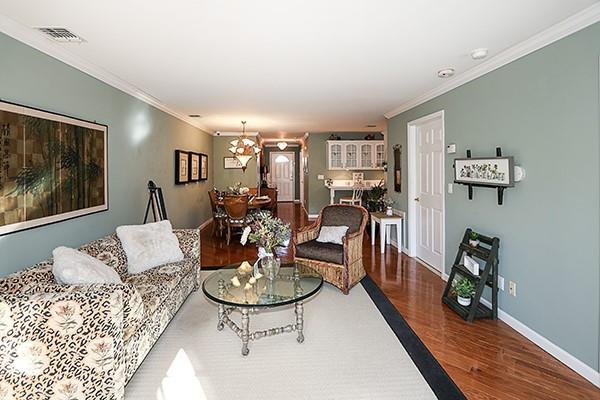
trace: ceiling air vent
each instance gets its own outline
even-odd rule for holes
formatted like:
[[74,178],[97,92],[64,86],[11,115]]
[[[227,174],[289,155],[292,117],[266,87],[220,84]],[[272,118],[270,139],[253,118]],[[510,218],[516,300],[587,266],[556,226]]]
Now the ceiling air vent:
[[69,30],[65,28],[55,27],[40,27],[35,28],[50,38],[55,41],[65,43],[81,43],[86,41],[82,38]]

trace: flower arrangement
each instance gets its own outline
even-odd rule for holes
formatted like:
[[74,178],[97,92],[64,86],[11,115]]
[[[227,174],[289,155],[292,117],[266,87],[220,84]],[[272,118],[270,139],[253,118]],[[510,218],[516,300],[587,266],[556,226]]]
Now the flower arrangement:
[[249,192],[249,188],[247,187],[242,186],[242,182],[237,182],[232,186],[228,187],[229,193],[236,195],[241,195],[245,194]]
[[280,218],[274,217],[269,213],[265,212],[261,212],[257,216],[252,224],[244,229],[240,242],[245,245],[248,240],[252,243],[256,243],[257,247],[262,248],[268,254],[273,254],[274,247],[281,246],[286,246],[289,242],[291,235],[290,225],[283,222]]

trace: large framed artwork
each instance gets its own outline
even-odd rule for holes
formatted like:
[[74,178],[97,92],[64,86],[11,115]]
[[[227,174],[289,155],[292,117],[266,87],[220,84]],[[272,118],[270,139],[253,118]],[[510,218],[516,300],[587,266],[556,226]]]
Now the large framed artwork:
[[200,180],[207,180],[208,178],[208,155],[204,154],[200,154]]
[[514,167],[514,162],[513,157],[491,157],[489,158],[458,158],[454,160],[455,182],[470,185],[498,187],[510,187],[514,186],[514,179],[513,175]]
[[224,169],[242,169],[242,165],[240,161],[237,158],[233,157],[224,157]]
[[16,104],[0,101],[0,236],[15,232],[107,210],[108,206],[107,134],[108,126]]
[[192,182],[196,182],[200,180],[200,155],[199,153],[189,152],[189,181]]
[[184,184],[190,182],[189,167],[189,152],[180,150],[175,150],[175,184]]

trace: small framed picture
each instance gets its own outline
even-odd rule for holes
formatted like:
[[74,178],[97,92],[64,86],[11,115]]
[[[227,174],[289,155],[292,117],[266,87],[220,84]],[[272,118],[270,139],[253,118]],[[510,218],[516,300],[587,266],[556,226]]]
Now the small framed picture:
[[514,177],[513,179],[514,164],[513,157],[493,157],[489,158],[458,158],[454,160],[455,177],[454,182],[458,183],[484,186],[499,187],[510,187],[514,186]]
[[224,169],[242,169],[242,165],[240,161],[237,158],[233,157],[224,157]]
[[189,153],[185,151],[179,150],[175,150],[175,184],[184,184],[189,182]]
[[189,181],[191,182],[195,182],[200,180],[200,155],[199,153],[189,152]]
[[208,155],[204,154],[200,154],[200,180],[207,180],[208,178]]

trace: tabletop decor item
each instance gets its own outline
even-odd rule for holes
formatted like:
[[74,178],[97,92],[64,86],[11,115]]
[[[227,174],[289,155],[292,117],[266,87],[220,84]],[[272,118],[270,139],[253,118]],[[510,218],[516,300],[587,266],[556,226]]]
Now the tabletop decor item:
[[479,244],[479,235],[477,232],[473,231],[469,234],[469,244],[473,247],[477,247]]
[[237,182],[232,186],[228,187],[228,191],[230,194],[237,195],[243,195],[249,192],[249,188],[244,186],[243,187],[241,182]]
[[108,206],[108,149],[107,142],[108,126],[48,112],[11,103],[0,101],[0,236],[15,232],[107,210]]
[[394,202],[391,198],[385,198],[384,201],[384,203],[386,207],[386,215],[389,216],[393,216],[393,212],[392,205]]
[[[264,274],[268,279],[273,280],[277,275],[279,271],[281,260],[276,257],[275,248],[279,246],[286,246],[289,242],[291,235],[290,225],[283,222],[280,218],[274,217],[269,213],[261,212],[250,226],[245,228],[240,241],[244,246],[248,240],[256,244],[258,248],[258,257]],[[257,261],[256,269],[259,263]]]

